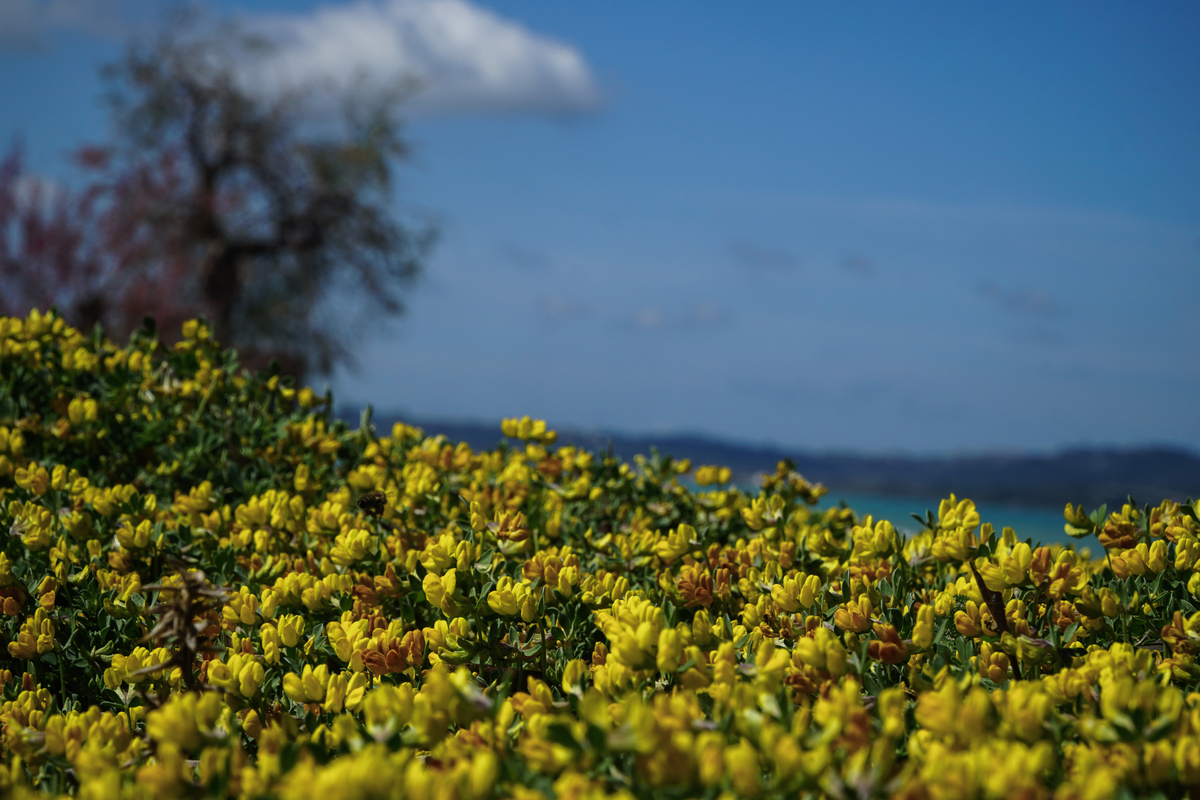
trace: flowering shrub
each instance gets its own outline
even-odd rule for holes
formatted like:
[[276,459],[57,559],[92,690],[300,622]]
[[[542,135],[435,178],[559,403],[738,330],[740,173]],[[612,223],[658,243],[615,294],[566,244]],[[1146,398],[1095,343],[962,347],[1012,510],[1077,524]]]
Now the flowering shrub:
[[505,443],[484,453],[399,423],[380,439],[365,418],[357,431],[330,417],[330,401],[275,375],[249,375],[194,321],[170,350],[144,329],[124,347],[72,330],[57,315],[34,314],[0,321],[0,521],[9,531],[0,554],[0,601],[3,623],[0,787],[19,795],[42,792],[94,797],[408,798],[435,800],[734,797],[1091,798],[1137,795],[1176,797],[1200,791],[1199,528],[1194,504],[1127,505],[1115,512],[1065,507],[1067,534],[1095,538],[1096,553],[1023,541],[984,522],[972,501],[949,497],[914,536],[846,508],[814,509],[823,492],[782,463],[755,494],[728,485],[729,471],[655,456],[626,463],[563,445],[542,421],[504,420]]

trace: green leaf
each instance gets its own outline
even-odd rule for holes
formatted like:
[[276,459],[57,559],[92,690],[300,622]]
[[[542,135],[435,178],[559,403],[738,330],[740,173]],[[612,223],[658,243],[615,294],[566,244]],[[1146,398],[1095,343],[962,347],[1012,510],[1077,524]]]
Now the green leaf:
[[561,746],[574,750],[581,750],[579,743],[575,739],[570,729],[566,725],[556,722],[547,726],[545,732],[545,738],[550,741]]
[[936,635],[933,644],[935,646],[941,643],[944,639],[952,619],[948,617],[947,619],[942,622]]
[[607,743],[605,732],[598,727],[589,723],[586,730],[586,743],[589,749],[596,751],[605,751]]

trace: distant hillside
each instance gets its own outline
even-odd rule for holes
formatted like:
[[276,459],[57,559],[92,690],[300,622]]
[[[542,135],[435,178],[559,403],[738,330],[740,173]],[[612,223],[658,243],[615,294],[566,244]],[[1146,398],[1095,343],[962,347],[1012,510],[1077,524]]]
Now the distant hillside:
[[[942,497],[952,492],[983,502],[1060,509],[1066,501],[1092,506],[1121,504],[1130,493],[1140,503],[1200,496],[1200,457],[1184,450],[1159,447],[1116,449],[1071,449],[1048,455],[984,455],[940,458],[893,456],[822,455],[769,447],[745,446],[696,435],[631,436],[560,430],[560,444],[574,444],[598,451],[609,450],[626,460],[639,453],[648,454],[651,449],[700,464],[714,464],[731,467],[738,482],[750,483],[756,474],[773,471],[778,460],[792,458],[801,474],[840,493],[887,495],[901,497]],[[499,426],[404,418],[405,423],[418,425],[431,434],[443,434],[453,441],[465,441],[475,448],[493,448],[501,438]],[[373,421],[379,431],[388,430],[399,417],[378,414]]]

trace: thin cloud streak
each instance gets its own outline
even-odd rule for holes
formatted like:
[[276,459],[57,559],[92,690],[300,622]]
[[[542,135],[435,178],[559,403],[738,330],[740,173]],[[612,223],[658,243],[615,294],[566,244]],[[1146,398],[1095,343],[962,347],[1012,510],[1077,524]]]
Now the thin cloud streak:
[[552,261],[545,253],[539,250],[512,243],[505,243],[497,246],[497,253],[503,261],[523,271],[534,272],[545,272],[550,270],[552,266]]
[[1016,289],[1006,289],[991,282],[983,282],[978,288],[980,295],[993,303],[1000,309],[1011,314],[1027,317],[1055,317],[1061,313],[1061,307],[1048,293],[1040,289],[1031,287]]
[[799,267],[799,261],[791,254],[785,251],[762,246],[743,240],[736,240],[730,244],[729,252],[734,261],[740,266],[756,270],[789,271]]
[[876,265],[872,260],[860,254],[853,253],[845,256],[839,261],[839,266],[845,271],[857,275],[865,277],[873,276],[876,272]]
[[[698,199],[722,205],[735,204],[744,208],[788,209],[790,213],[802,213],[860,222],[978,226],[983,229],[1054,230],[1060,234],[1071,233],[1081,236],[1101,233],[1112,236],[1181,237],[1200,244],[1195,222],[1164,220],[1100,208],[1083,207],[935,201],[914,198],[869,196],[857,197],[770,191],[724,193]],[[698,198],[693,195],[687,199],[694,203]]]
[[537,308],[543,319],[553,322],[558,322],[579,319],[590,315],[591,310],[589,306],[584,303],[566,297],[548,296],[540,299],[537,303]]
[[679,311],[671,312],[654,305],[643,306],[619,319],[618,326],[644,333],[661,332],[671,330],[694,330],[710,328],[728,323],[733,318],[725,308],[710,302],[699,302]]
[[131,4],[122,0],[0,0],[0,51],[32,51],[45,46],[47,37],[58,29],[78,30],[99,36],[117,36],[127,31],[121,13],[121,7]]

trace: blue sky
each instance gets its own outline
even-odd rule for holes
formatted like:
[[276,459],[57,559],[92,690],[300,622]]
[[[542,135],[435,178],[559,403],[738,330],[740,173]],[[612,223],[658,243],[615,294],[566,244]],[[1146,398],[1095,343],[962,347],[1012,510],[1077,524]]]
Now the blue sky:
[[[443,235],[405,319],[377,325],[360,348],[365,368],[329,378],[342,401],[426,417],[483,420],[528,413],[557,425],[639,432],[698,431],[733,439],[831,450],[928,452],[1051,449],[1070,445],[1168,443],[1200,450],[1200,88],[1200,7],[1193,4],[762,4],[586,2],[561,3],[369,0],[361,3],[220,3],[217,9],[289,34],[291,64],[336,72],[357,59],[426,69],[427,96],[415,102],[407,129],[415,154],[400,173],[399,203],[437,220]],[[105,131],[94,65],[119,53],[121,36],[150,17],[151,3],[98,0],[48,4],[0,0],[0,140],[21,132],[35,170],[62,177],[61,152]],[[420,47],[434,11],[475,34],[459,38],[472,51],[419,58],[355,43],[358,29],[404,28],[403,47]],[[522,69],[493,69],[501,41]]]

